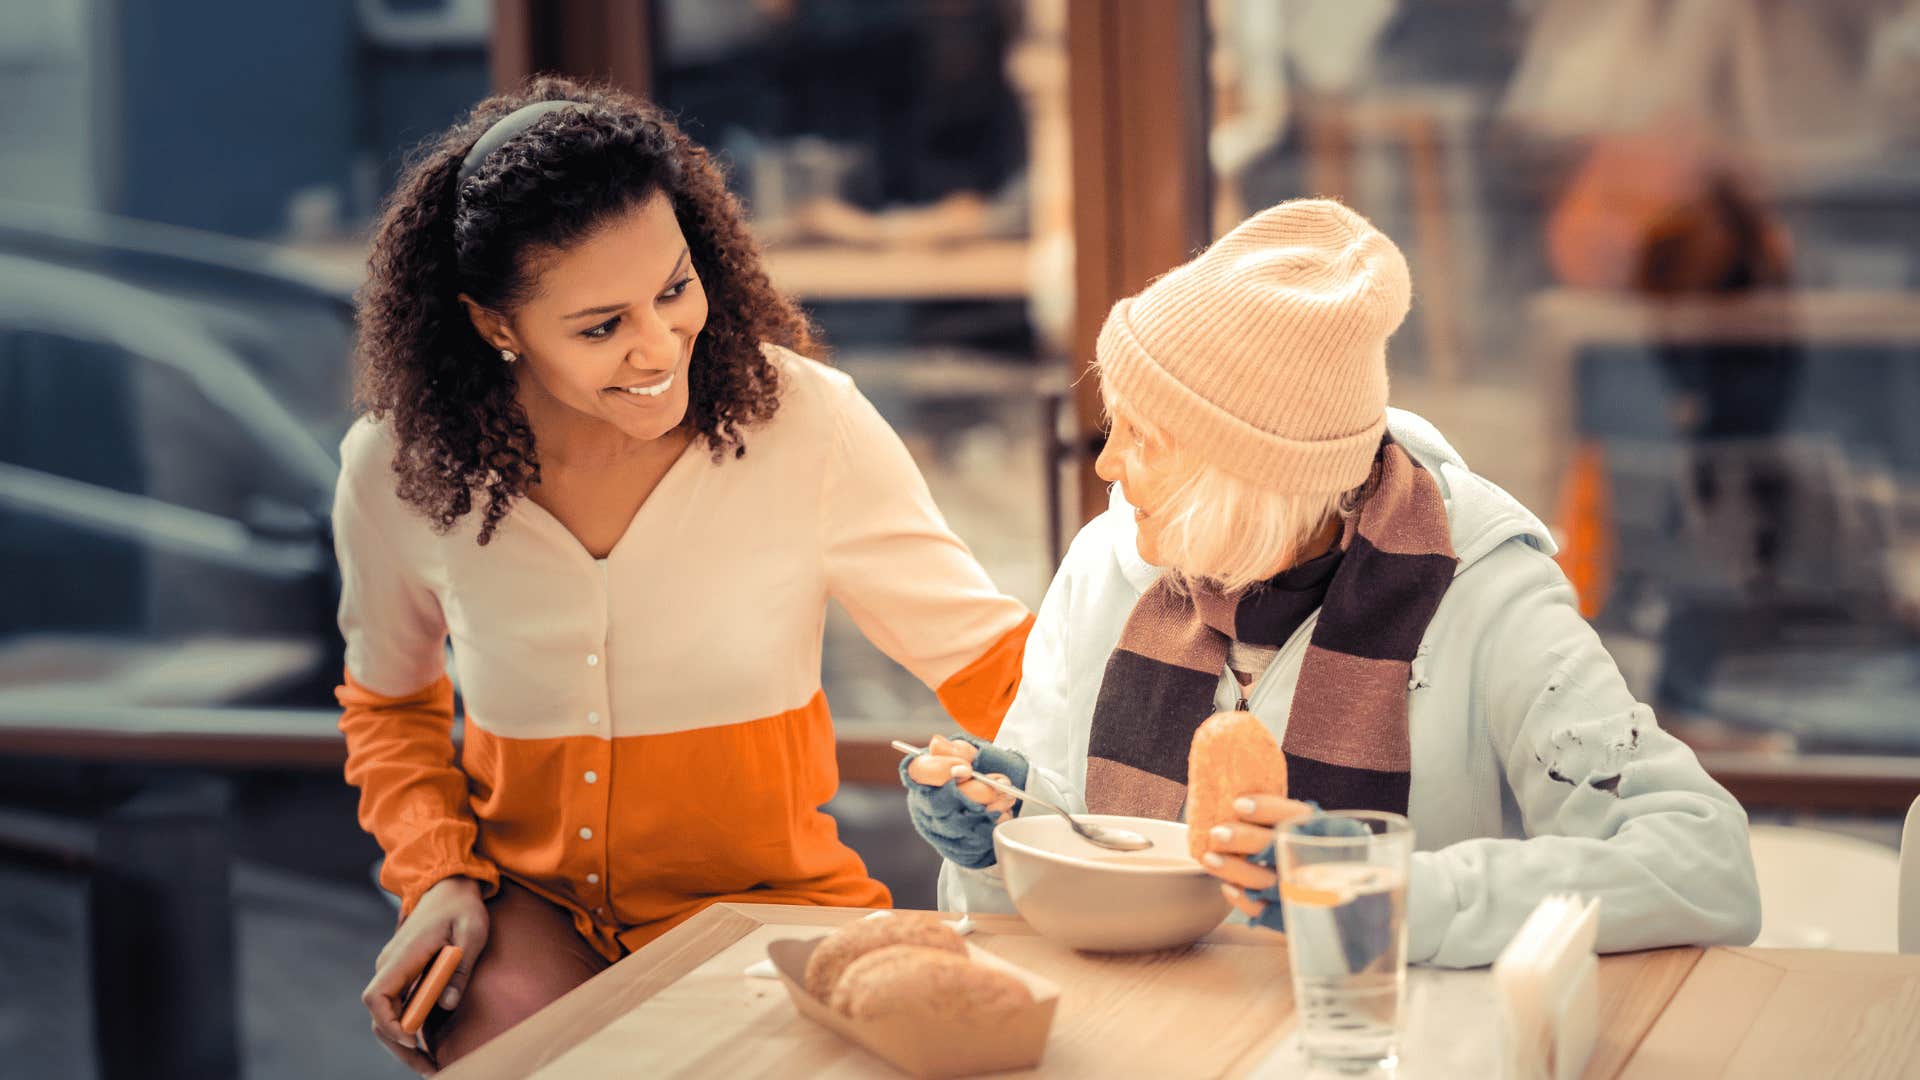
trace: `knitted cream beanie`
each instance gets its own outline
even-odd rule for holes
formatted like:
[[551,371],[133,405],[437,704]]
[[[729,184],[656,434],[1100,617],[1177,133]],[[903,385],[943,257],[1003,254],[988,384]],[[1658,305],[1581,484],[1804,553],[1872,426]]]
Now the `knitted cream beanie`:
[[1290,494],[1334,494],[1365,482],[1386,426],[1388,387],[1384,346],[1410,308],[1410,276],[1404,257],[1394,243],[1361,216],[1333,200],[1304,199],[1281,203],[1250,217],[1195,258],[1112,308],[1097,341],[1099,364],[1110,391],[1143,420],[1169,433],[1182,451],[1274,491]]

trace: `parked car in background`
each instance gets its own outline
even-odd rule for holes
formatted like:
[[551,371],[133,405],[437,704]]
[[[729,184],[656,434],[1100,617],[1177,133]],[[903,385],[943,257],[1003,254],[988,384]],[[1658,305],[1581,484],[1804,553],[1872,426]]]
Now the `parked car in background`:
[[334,617],[337,584],[327,525],[340,437],[350,421],[351,288],[274,247],[99,215],[65,215],[0,206],[0,567],[0,722],[139,722],[172,716],[210,725],[244,709],[247,725],[272,726],[276,713],[331,712],[340,652]]

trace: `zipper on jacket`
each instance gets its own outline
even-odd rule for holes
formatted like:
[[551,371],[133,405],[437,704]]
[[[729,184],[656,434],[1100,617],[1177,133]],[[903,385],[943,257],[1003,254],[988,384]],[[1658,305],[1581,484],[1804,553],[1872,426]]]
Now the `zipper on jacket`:
[[1283,663],[1289,663],[1296,654],[1303,653],[1311,638],[1312,629],[1317,625],[1319,613],[1316,609],[1301,625],[1253,685],[1241,690],[1237,695],[1236,710],[1253,712],[1253,701],[1262,701],[1271,696],[1275,673]]

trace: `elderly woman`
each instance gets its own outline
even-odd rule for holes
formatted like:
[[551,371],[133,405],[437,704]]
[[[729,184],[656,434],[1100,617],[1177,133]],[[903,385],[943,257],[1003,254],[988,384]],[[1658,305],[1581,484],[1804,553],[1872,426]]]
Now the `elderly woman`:
[[1080,532],[1050,588],[1025,651],[1023,683],[995,741],[945,738],[902,768],[915,824],[943,856],[942,906],[1007,911],[989,836],[994,821],[1021,811],[955,766],[1003,776],[1072,810],[1179,818],[1192,731],[1218,709],[1251,709],[1283,744],[1291,791],[1245,793],[1239,823],[1214,829],[1205,863],[1248,917],[1277,927],[1274,872],[1249,857],[1269,847],[1275,825],[1319,806],[1406,813],[1417,834],[1409,896],[1410,960],[1457,967],[1489,963],[1545,894],[1570,891],[1602,897],[1599,946],[1606,951],[1752,940],[1760,910],[1742,809],[1632,695],[1594,632],[1579,614],[1547,529],[1510,495],[1473,473],[1432,425],[1388,406],[1385,345],[1410,306],[1410,272],[1396,245],[1357,214],[1332,201],[1301,199],[1264,210],[1109,314],[1096,357],[1112,430],[1096,468],[1114,486],[1110,508]]

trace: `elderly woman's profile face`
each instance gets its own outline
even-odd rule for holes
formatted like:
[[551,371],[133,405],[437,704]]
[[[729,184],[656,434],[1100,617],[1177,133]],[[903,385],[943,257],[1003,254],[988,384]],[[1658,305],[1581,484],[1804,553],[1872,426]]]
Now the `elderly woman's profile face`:
[[1119,484],[1126,499],[1133,508],[1137,528],[1136,545],[1142,559],[1153,565],[1163,565],[1159,543],[1161,523],[1156,516],[1173,484],[1171,473],[1172,449],[1161,437],[1150,437],[1132,422],[1121,409],[1113,409],[1107,441],[1095,463],[1096,473],[1106,482]]

